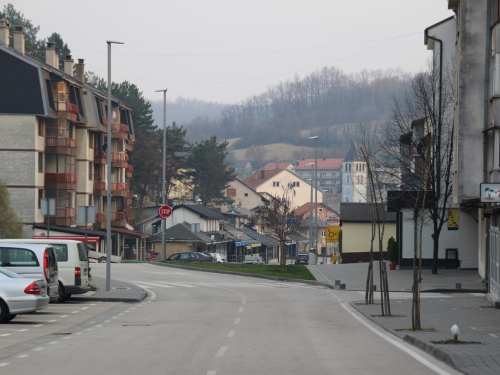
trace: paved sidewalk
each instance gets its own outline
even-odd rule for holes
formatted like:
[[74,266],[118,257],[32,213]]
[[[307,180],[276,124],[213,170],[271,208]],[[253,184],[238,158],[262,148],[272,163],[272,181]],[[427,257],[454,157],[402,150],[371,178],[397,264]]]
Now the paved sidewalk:
[[[359,303],[350,303],[353,308],[384,329],[461,371],[467,374],[500,374],[500,311],[485,299],[484,286],[476,271],[438,270],[438,275],[432,275],[430,270],[423,270],[421,302],[421,325],[424,331],[411,331],[411,310],[412,306],[411,293],[412,270],[400,270],[388,271],[388,276],[392,317],[381,317],[381,307],[378,301],[373,305],[364,305],[364,294],[368,263],[355,264],[321,265],[308,266],[319,281],[335,284],[335,280],[339,280],[346,285],[346,290],[359,291]],[[450,330],[453,324],[457,324],[460,329],[459,341],[480,342],[480,344],[459,345],[430,343],[433,341],[440,341],[454,338]],[[375,262],[374,284],[379,285],[378,262]],[[375,299],[379,299],[379,293],[375,293]],[[456,284],[461,284],[459,289]]]
[[98,290],[95,292],[88,292],[82,295],[75,295],[71,298],[75,300],[92,301],[117,302],[124,302],[133,303],[142,301],[147,296],[147,292],[143,289],[135,285],[115,280],[111,280],[110,285],[111,286],[110,291],[106,291],[106,278],[98,277],[93,276],[91,282]]

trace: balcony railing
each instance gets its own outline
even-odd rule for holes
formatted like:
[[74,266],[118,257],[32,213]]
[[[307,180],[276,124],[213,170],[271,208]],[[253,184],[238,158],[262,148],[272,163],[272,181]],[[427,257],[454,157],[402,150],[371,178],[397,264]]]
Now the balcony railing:
[[95,221],[98,222],[105,222],[107,220],[107,216],[105,212],[97,212],[95,216]]
[[112,217],[112,221],[125,220],[125,213],[123,212],[111,212]]
[[76,209],[74,208],[57,208],[56,211],[56,217],[59,218],[75,218],[76,216]]
[[123,124],[113,124],[112,127],[112,131],[115,132],[125,133],[128,134],[129,132],[129,128],[127,125]]
[[46,147],[62,147],[75,148],[77,147],[76,140],[77,139],[69,138],[48,137],[46,137]]
[[58,101],[57,104],[57,110],[59,111],[68,112],[76,114],[78,113],[78,109],[77,105],[72,103],[68,101]]
[[106,190],[106,181],[100,180],[101,181],[97,180],[98,181],[94,181],[94,190]]
[[113,182],[111,183],[112,187],[112,191],[123,191],[127,192],[129,191],[129,187],[127,183],[117,182]]
[[120,152],[116,153],[112,153],[112,162],[127,162],[129,161],[129,157],[127,153],[123,152]]
[[77,181],[77,175],[74,173],[45,173],[45,183],[76,183]]
[[133,173],[133,171],[134,169],[132,165],[127,165],[126,170],[127,171]]
[[107,153],[101,148],[95,148],[94,151],[94,157],[97,158],[107,158]]

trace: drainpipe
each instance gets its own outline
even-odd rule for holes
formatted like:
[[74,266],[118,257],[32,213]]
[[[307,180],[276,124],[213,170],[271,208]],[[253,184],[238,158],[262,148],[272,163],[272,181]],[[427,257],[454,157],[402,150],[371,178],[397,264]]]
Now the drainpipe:
[[[486,37],[485,56],[484,101],[484,107],[483,109],[484,113],[483,150],[483,181],[488,182],[487,160],[488,156],[488,131],[487,133],[488,125],[488,117],[489,95],[489,83],[490,61],[490,56],[491,30],[490,26],[491,18],[491,2],[487,1],[487,12],[485,25]],[[489,292],[490,257],[490,249],[489,232],[487,238],[485,245],[486,260],[485,261],[485,285],[487,293]]]

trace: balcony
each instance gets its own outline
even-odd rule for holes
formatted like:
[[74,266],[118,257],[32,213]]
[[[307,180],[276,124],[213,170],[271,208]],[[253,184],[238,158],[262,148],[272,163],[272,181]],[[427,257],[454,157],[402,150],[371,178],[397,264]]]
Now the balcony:
[[132,178],[133,172],[133,166],[131,165],[127,165],[125,173],[126,178]]
[[99,164],[106,165],[107,163],[107,153],[101,148],[95,148],[94,151],[94,163]]
[[112,191],[112,196],[117,197],[127,197],[129,192],[129,187],[127,183],[119,182],[113,182],[111,183]]
[[128,154],[125,152],[118,152],[116,153],[112,153],[112,167],[125,168],[126,168],[128,164],[129,158]]
[[77,146],[76,139],[70,138],[46,137],[45,140],[45,152],[48,154],[68,155],[75,156],[76,154],[76,148]]
[[107,229],[106,228],[107,220],[107,216],[105,212],[97,212],[95,216],[95,222],[93,225],[93,230]]
[[129,151],[133,151],[134,141],[132,139],[128,139],[126,143],[126,150]]
[[112,136],[113,138],[122,139],[128,139],[129,137],[129,128],[127,125],[123,124],[112,124]]
[[52,225],[61,226],[68,226],[75,225],[76,223],[76,209],[74,208],[56,208],[56,215],[52,216],[50,216],[50,222]]
[[77,175],[74,173],[45,173],[45,189],[54,190],[75,190],[77,181]]
[[78,109],[77,105],[70,102],[66,100],[67,101],[58,101],[57,104],[57,118],[69,120],[75,122],[78,120]]
[[111,222],[111,226],[114,227],[126,227],[127,221],[125,217],[125,213],[123,212],[112,212]]
[[98,181],[94,181],[93,188],[93,192],[95,196],[107,196],[106,181],[100,180],[96,180]]

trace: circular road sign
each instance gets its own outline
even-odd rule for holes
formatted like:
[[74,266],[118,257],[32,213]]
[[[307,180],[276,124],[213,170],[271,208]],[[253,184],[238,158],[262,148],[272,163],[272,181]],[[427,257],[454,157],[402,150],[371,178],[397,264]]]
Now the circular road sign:
[[163,219],[168,217],[172,214],[172,210],[170,206],[166,205],[162,205],[158,210],[158,216]]

